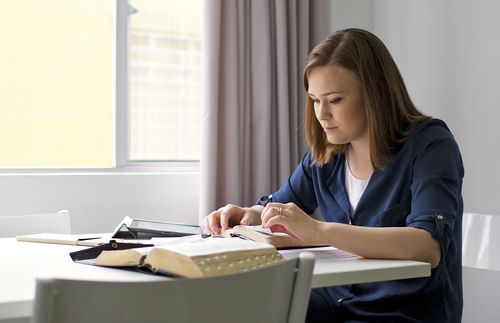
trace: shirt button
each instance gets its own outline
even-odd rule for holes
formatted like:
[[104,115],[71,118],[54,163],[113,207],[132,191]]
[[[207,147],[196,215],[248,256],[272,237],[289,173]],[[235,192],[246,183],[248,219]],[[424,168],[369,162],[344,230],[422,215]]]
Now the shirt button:
[[443,218],[443,216],[442,215],[438,215],[437,218],[437,219],[442,220]]

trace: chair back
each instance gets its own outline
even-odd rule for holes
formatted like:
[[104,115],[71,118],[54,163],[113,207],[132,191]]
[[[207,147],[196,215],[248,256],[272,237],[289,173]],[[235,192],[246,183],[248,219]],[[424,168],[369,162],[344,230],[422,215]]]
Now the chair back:
[[471,213],[463,213],[463,219],[462,260],[464,305],[462,323],[483,322],[500,322],[500,314],[497,309],[497,296],[500,289],[500,216]]
[[69,213],[67,210],[63,210],[53,213],[48,213],[24,215],[0,217],[0,238],[14,237],[19,235],[23,235],[39,233],[58,233],[67,234],[71,233]]
[[81,323],[85,322],[102,323],[106,322],[135,323],[146,322],[150,323],[171,322],[179,323],[188,322],[230,322],[247,323],[264,322],[275,323],[286,322],[295,323],[304,322],[310,293],[312,273],[314,265],[314,256],[309,253],[302,253],[298,258],[285,261],[279,264],[263,268],[235,274],[196,279],[178,279],[166,281],[129,282],[87,281],[47,278],[37,278],[34,309],[32,323]]

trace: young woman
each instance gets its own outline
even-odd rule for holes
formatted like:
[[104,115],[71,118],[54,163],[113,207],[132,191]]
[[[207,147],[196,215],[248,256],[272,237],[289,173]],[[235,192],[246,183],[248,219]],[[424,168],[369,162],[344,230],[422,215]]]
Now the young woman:
[[[360,29],[347,29],[331,35],[315,47],[309,55],[303,74],[305,87],[308,94],[305,112],[305,130],[310,149],[288,180],[278,191],[260,199],[257,205],[248,208],[230,205],[213,212],[204,219],[205,232],[217,233],[223,228],[237,224],[257,224],[288,233],[306,241],[327,244],[369,258],[408,259],[429,262],[433,268],[431,277],[315,289],[311,293],[307,322],[460,322],[462,310],[461,252],[461,228],[463,205],[461,190],[464,171],[459,149],[452,134],[443,121],[432,119],[418,111],[410,99],[399,71],[386,47],[375,35]],[[325,221],[319,221],[309,216],[319,207]]]

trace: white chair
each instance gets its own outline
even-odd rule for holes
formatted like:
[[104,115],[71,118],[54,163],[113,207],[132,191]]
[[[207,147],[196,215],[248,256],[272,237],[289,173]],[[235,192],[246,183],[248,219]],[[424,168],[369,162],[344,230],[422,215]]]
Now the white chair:
[[498,292],[500,289],[500,215],[496,216],[481,214],[463,213],[463,236],[462,257],[464,306],[462,323],[483,322],[500,322],[500,312],[497,307],[498,305]]
[[67,210],[62,210],[57,212],[51,213],[36,214],[0,217],[0,238],[13,237],[20,235],[24,235],[38,233],[58,233],[69,234],[71,231],[69,213]]
[[285,322],[302,323],[305,319],[311,285],[314,257],[311,253],[302,253],[299,257],[265,268],[229,275],[197,279],[179,279],[163,282],[133,282],[87,281],[47,278],[37,278],[33,317],[33,323],[111,323],[115,322],[119,323],[200,322],[276,323]]

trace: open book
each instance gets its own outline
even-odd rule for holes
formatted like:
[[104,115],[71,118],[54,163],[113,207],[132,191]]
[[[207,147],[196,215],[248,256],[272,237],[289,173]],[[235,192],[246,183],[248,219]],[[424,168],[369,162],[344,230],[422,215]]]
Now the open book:
[[323,244],[311,244],[285,233],[279,232],[273,232],[268,228],[264,228],[259,225],[255,226],[237,225],[233,227],[225,230],[218,236],[226,237],[237,236],[250,240],[258,242],[270,244],[279,249],[303,248],[310,247],[315,247],[326,246]]
[[209,238],[201,240],[152,247],[128,249],[124,250],[102,251],[93,264],[101,266],[122,267],[146,267],[154,272],[191,278],[229,274],[268,266],[283,261],[282,257],[273,246],[266,244],[235,238],[228,239],[214,238]]

